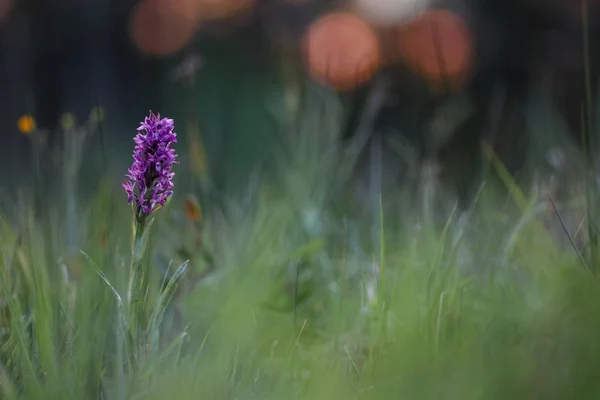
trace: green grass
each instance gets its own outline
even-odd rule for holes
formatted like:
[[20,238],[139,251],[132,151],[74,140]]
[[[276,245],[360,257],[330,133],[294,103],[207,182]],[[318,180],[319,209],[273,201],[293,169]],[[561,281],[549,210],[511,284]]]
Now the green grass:
[[[406,201],[436,195],[425,181],[421,193],[394,193],[384,196],[375,188],[368,204],[357,202],[347,186],[350,167],[336,149],[336,125],[319,130],[309,123],[300,134],[292,137],[291,154],[278,164],[277,173],[250,186],[246,199],[204,203],[202,222],[193,222],[183,214],[184,178],[177,181],[172,204],[157,213],[148,244],[151,251],[144,265],[149,274],[149,291],[143,298],[141,312],[150,322],[132,328],[146,330],[149,346],[132,338],[127,297],[131,251],[131,210],[111,172],[98,183],[96,192],[65,211],[63,202],[47,204],[48,219],[37,216],[27,194],[9,193],[0,213],[0,398],[53,399],[199,399],[415,399],[598,398],[600,363],[600,284],[571,247],[560,246],[543,224],[548,218],[535,198],[527,198],[507,180],[512,197],[500,196],[490,187],[484,187],[471,214],[461,214],[450,205],[441,214],[427,201]],[[76,209],[78,246],[83,253],[70,254],[64,233],[74,221],[64,215]],[[177,267],[189,259],[190,263],[177,282],[168,283]],[[184,162],[177,173],[186,175]]]

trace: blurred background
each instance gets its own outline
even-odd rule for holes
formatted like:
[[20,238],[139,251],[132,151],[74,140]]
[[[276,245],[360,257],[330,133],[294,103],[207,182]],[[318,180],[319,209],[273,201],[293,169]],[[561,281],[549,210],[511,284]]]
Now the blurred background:
[[29,168],[31,143],[27,132],[21,132],[20,117],[31,116],[38,128],[49,130],[49,145],[58,147],[61,116],[68,112],[81,123],[86,121],[94,107],[101,106],[104,116],[101,135],[95,135],[87,156],[100,157],[100,151],[112,156],[121,151],[130,152],[135,129],[150,109],[176,119],[184,140],[188,116],[197,116],[208,136],[236,139],[237,132],[244,130],[244,136],[255,141],[273,125],[265,116],[269,93],[278,90],[279,68],[273,56],[277,42],[285,33],[278,29],[281,24],[297,33],[308,20],[297,13],[293,4],[280,10],[279,4],[271,4],[262,12],[262,5],[252,1],[137,1],[7,0],[0,3],[0,78],[2,82],[2,117],[7,123],[2,131],[5,153],[2,158],[3,166],[10,166],[11,174],[2,174],[2,183],[7,184],[12,178]]
[[[6,399],[23,388],[26,398],[88,398],[75,392],[104,396],[104,386],[127,399],[126,393],[160,398],[201,389],[207,398],[265,398],[383,398],[379,393],[424,398],[523,398],[599,398],[594,371],[600,367],[598,281],[589,273],[600,266],[597,161],[597,88],[600,27],[600,0],[0,0],[0,212],[0,390]],[[132,161],[133,139],[148,110],[173,119],[178,137],[174,197],[148,237],[149,225],[133,249],[132,271],[147,251],[151,289],[143,297],[155,344],[165,344],[165,352],[130,346],[131,333],[144,325],[122,321],[122,298],[130,311],[140,298],[130,296],[134,281],[126,279],[131,215],[121,183]],[[189,268],[166,314],[167,304],[189,260]]]
[[[200,145],[188,141],[194,136],[200,141],[206,165],[217,183],[236,186],[248,178],[250,169],[273,158],[272,148],[294,123],[310,92],[332,95],[342,104],[342,114],[328,117],[341,120],[340,139],[352,140],[362,128],[368,138],[379,136],[407,139],[420,158],[433,158],[450,166],[452,185],[467,193],[469,184],[460,184],[474,174],[480,139],[488,139],[513,174],[521,171],[533,142],[525,111],[532,91],[549,102],[560,121],[551,129],[580,143],[583,120],[592,128],[592,114],[584,102],[595,97],[595,56],[599,1],[542,0],[346,0],[0,0],[0,61],[2,137],[4,143],[2,185],[8,185],[31,168],[31,145],[23,117],[32,118],[37,128],[49,130],[48,146],[60,148],[61,119],[66,113],[80,122],[86,121],[94,107],[102,107],[103,117],[100,132],[91,139],[86,158],[91,169],[114,162],[130,163],[131,139],[140,120],[151,109],[175,119],[184,149]],[[374,94],[380,97],[375,107],[368,101]],[[544,138],[557,133],[542,128]],[[392,171],[407,170],[401,162]],[[586,39],[590,52],[584,55]]]

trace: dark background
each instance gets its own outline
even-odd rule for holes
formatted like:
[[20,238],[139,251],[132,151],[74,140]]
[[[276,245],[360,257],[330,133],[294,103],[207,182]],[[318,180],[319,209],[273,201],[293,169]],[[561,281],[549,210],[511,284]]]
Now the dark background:
[[[219,35],[209,29],[199,33],[181,52],[159,57],[140,53],[130,39],[128,21],[136,0],[88,0],[84,1],[50,0],[13,0],[12,8],[0,21],[0,117],[3,122],[2,132],[3,154],[1,164],[0,185],[11,185],[27,176],[31,163],[31,139],[17,130],[18,117],[27,114],[33,115],[39,128],[46,128],[53,132],[50,147],[60,148],[60,138],[55,132],[61,115],[66,112],[73,113],[81,123],[86,121],[93,107],[100,104],[106,115],[100,135],[94,135],[87,154],[88,160],[103,158],[112,164],[128,163],[135,129],[150,109],[175,119],[184,148],[186,118],[190,115],[197,117],[212,158],[221,158],[226,143],[235,143],[251,138],[250,142],[260,141],[260,136],[269,133],[271,123],[262,102],[255,100],[277,88],[278,75],[274,72],[263,22],[255,21]],[[193,83],[172,77],[176,69],[190,55],[198,56],[203,61]],[[252,151],[238,154],[239,163],[243,163],[243,155]]]
[[[287,3],[282,0],[259,0],[250,23],[237,25],[224,21],[204,27],[184,49],[164,58],[140,53],[129,37],[129,17],[138,0],[13,0],[11,9],[0,18],[0,115],[2,123],[2,157],[0,163],[0,186],[12,185],[27,178],[31,163],[30,138],[18,132],[16,122],[21,115],[32,114],[39,127],[54,131],[63,112],[71,112],[84,122],[93,106],[100,105],[107,114],[100,135],[95,135],[89,145],[85,163],[92,173],[98,174],[104,168],[125,166],[130,162],[131,140],[139,123],[150,109],[175,119],[181,140],[181,152],[186,148],[184,131],[190,115],[197,119],[215,177],[233,176],[236,185],[257,162],[271,157],[268,148],[279,130],[272,106],[283,102],[282,63],[298,66],[298,40],[310,20],[341,1]],[[494,101],[492,91],[498,84],[505,85],[512,96],[506,101],[520,109],[532,82],[550,69],[554,73],[553,90],[558,105],[565,113],[573,131],[579,132],[580,104],[583,99],[582,28],[578,10],[569,0],[542,2],[535,0],[480,0],[465,2],[447,0],[450,6],[460,3],[476,37],[477,65],[471,84],[465,88],[481,108],[475,116],[483,120],[489,103]],[[202,59],[202,67],[196,72],[194,84],[172,78],[174,71],[188,57],[195,54]],[[466,128],[476,133],[463,135],[466,139],[456,146],[473,153],[483,124],[475,121]],[[591,47],[595,48],[599,2],[590,0]],[[514,147],[509,137],[522,134],[513,128],[497,141],[506,143],[510,153]],[[50,146],[60,147],[59,137],[55,134]],[[395,117],[403,114],[395,108],[387,112]],[[401,92],[407,89],[400,83],[395,91]],[[592,77],[596,76],[594,63]]]
[[[2,88],[0,114],[3,121],[2,138],[4,145],[3,166],[10,166],[11,176],[27,169],[30,164],[30,139],[17,131],[17,121],[20,116],[31,113],[39,127],[55,130],[60,116],[65,112],[71,112],[81,121],[86,121],[93,106],[100,105],[105,109],[107,117],[104,132],[108,136],[106,145],[111,146],[111,137],[118,139],[119,131],[126,126],[133,126],[148,108],[159,108],[162,90],[159,84],[151,84],[159,75],[164,63],[145,59],[131,46],[127,33],[127,17],[133,1],[92,0],[87,2],[57,4],[51,1],[31,0],[15,2],[12,10],[3,19],[0,26],[0,78]],[[3,184],[9,182],[7,174],[2,174]]]

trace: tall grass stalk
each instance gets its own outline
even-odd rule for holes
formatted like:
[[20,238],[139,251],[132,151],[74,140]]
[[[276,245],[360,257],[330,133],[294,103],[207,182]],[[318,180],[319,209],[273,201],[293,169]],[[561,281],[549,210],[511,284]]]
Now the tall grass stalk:
[[591,71],[589,30],[588,13],[588,4],[587,0],[582,0],[581,6],[582,12],[582,16],[585,82],[585,111],[582,118],[582,137],[584,146],[586,161],[586,194],[589,249],[590,264],[593,270],[597,270],[599,266],[599,259],[598,234],[596,226],[597,222],[598,196],[598,181],[596,175],[595,155],[596,149],[595,133],[596,134],[592,109],[592,90],[597,90],[597,88],[592,88]]

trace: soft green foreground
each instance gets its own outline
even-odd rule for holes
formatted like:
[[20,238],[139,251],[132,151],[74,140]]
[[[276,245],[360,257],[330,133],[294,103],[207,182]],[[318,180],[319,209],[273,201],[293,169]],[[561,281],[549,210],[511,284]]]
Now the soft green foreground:
[[[78,210],[78,245],[106,276],[106,280],[77,252],[69,253],[63,241],[72,219],[60,217],[61,204],[56,206],[50,219],[36,218],[27,201],[12,193],[13,204],[5,204],[0,218],[0,398],[59,399],[380,399],[495,399],[522,398],[598,399],[600,393],[600,284],[568,245],[560,247],[539,221],[549,216],[533,202],[524,202],[517,213],[514,200],[494,200],[491,190],[483,190],[473,215],[466,220],[448,206],[448,212],[436,220],[427,204],[428,184],[410,205],[405,196],[379,196],[376,188],[367,204],[345,208],[351,197],[338,184],[347,173],[331,152],[331,142],[306,135],[307,140],[294,146],[294,157],[281,168],[280,184],[256,185],[247,202],[232,202],[222,210],[206,204],[203,224],[193,223],[182,214],[184,193],[181,188],[168,208],[157,213],[151,246],[154,251],[148,265],[154,276],[146,302],[149,314],[154,309],[165,271],[173,272],[185,259],[192,259],[161,325],[161,346],[143,352],[129,348],[120,317],[125,314],[131,214],[117,180],[106,178],[86,208]],[[127,366],[128,355],[139,359],[139,367],[130,371]]]
[[[323,228],[328,234],[312,236],[304,231],[299,216],[286,202],[264,201],[254,216],[215,229],[215,271],[195,287],[185,281],[175,302],[177,317],[170,308],[162,325],[167,333],[161,352],[150,356],[135,376],[124,376],[119,344],[123,342],[116,320],[119,307],[112,292],[89,265],[73,262],[65,272],[45,263],[40,236],[28,231],[18,235],[4,223],[2,246],[2,398],[94,398],[101,389],[108,398],[310,399],[383,398],[433,399],[534,398],[599,398],[600,386],[597,375],[600,365],[600,284],[569,252],[557,252],[552,243],[533,237],[535,226],[509,249],[500,235],[461,240],[449,228],[445,238],[425,229],[381,235],[386,247],[380,252],[365,253],[353,236],[352,226],[333,223]],[[106,254],[96,244],[99,233],[92,229],[84,247],[121,293],[125,293],[125,262],[116,249],[126,246],[126,235],[110,235]],[[206,265],[202,260],[192,256],[194,267],[186,272],[189,280],[196,279]],[[175,234],[162,224],[154,240],[173,240]],[[470,262],[466,262],[466,243],[472,247]],[[105,216],[101,210],[96,223],[101,226]]]

